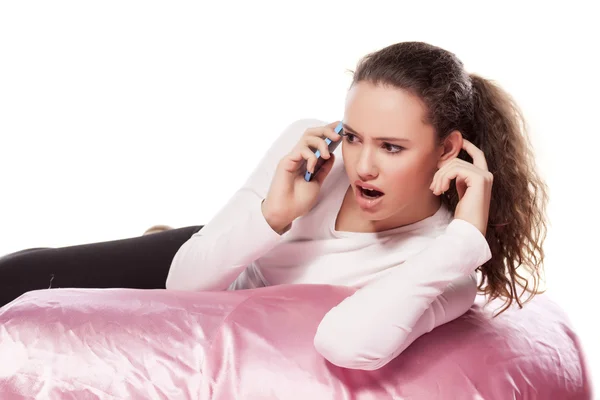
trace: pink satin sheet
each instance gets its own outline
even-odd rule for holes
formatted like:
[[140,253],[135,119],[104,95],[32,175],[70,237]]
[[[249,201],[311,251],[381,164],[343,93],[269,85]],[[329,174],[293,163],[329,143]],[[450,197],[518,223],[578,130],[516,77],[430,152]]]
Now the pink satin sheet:
[[101,289],[54,289],[28,292],[0,310],[0,399],[157,399],[282,400],[485,399],[591,399],[591,389],[584,357],[577,337],[562,310],[545,295],[538,296],[521,310],[513,308],[492,321],[491,313],[500,303],[482,309],[482,298],[464,315],[419,338],[402,354],[381,369],[373,371],[343,369],[330,364],[313,348],[313,338],[320,320],[328,310],[352,293],[353,289],[323,285],[284,285],[250,290],[219,292],[181,292],[161,290]]

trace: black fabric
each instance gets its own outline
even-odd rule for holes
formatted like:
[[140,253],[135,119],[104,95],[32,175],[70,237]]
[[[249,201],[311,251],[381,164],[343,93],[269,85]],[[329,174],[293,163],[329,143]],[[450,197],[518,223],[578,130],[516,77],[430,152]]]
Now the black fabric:
[[119,288],[164,289],[167,276],[173,258],[177,251],[192,235],[200,230],[203,226],[189,226],[132,238],[57,248],[31,248],[8,254],[0,258],[0,307],[10,302],[24,293],[32,290],[54,288]]

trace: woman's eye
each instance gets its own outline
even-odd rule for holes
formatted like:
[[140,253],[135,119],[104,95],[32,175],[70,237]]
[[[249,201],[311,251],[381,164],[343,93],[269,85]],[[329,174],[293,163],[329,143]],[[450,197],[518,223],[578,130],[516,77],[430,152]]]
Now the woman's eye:
[[347,141],[352,143],[356,137],[356,136],[350,133],[347,133],[345,134],[346,138]]
[[404,149],[400,146],[387,143],[384,143],[384,146],[387,151],[391,153],[397,153]]
[[[401,152],[404,148],[400,146],[387,143],[384,143],[383,146],[385,150],[389,153],[393,154]],[[354,134],[346,132],[344,136],[345,136],[345,140],[350,143],[355,143],[357,138]]]

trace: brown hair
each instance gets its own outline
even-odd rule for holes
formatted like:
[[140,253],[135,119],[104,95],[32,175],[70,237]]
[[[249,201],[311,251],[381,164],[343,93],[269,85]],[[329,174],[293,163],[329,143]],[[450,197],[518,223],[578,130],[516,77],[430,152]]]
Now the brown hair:
[[[422,42],[400,42],[366,55],[359,62],[353,77],[352,85],[362,81],[404,89],[418,96],[424,103],[428,111],[427,120],[436,130],[440,143],[453,131],[457,130],[484,153],[488,167],[494,178],[486,238],[493,257],[479,268],[482,278],[477,289],[488,296],[488,302],[496,298],[505,298],[504,306],[498,315],[505,311],[515,299],[520,308],[536,294],[540,293],[539,285],[543,268],[544,251],[542,246],[546,236],[548,187],[536,170],[534,157],[522,112],[510,95],[493,82],[465,71],[463,64],[454,54],[441,48]],[[453,213],[459,200],[454,179],[449,188],[441,198]],[[465,150],[461,150],[458,157],[469,162],[473,161]],[[524,302],[521,298],[526,291],[530,294]],[[517,294],[517,285],[523,289]]]

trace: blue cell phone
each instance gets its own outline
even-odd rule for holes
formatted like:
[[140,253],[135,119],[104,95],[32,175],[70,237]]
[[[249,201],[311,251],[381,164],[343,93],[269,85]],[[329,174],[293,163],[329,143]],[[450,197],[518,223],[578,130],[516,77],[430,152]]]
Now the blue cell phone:
[[[314,151],[317,158],[317,162],[314,170],[314,174],[312,174],[308,171],[305,172],[305,178],[304,176],[305,181],[310,182],[312,178],[319,170],[322,166],[327,160],[322,157],[321,156],[320,150],[316,149],[318,150]],[[334,152],[334,151],[342,141],[342,140],[333,141],[328,138],[324,138],[325,142],[327,143],[330,155]],[[341,121],[336,127],[334,131],[341,136],[343,136],[343,125]]]

